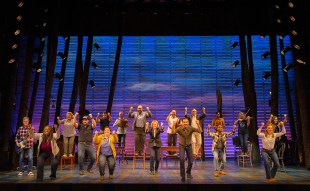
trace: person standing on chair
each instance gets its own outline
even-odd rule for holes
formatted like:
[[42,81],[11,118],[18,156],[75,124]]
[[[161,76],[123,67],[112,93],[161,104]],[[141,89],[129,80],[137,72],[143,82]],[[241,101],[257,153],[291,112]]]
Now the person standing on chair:
[[19,153],[19,171],[18,175],[20,176],[23,175],[24,171],[27,170],[23,167],[25,166],[23,160],[24,162],[24,154],[27,153],[28,157],[28,174],[29,176],[33,176],[34,175],[32,171],[33,165],[33,147],[34,143],[33,138],[30,137],[29,134],[32,131],[34,131],[34,129],[29,122],[30,122],[28,117],[24,117],[23,120],[23,124],[22,126],[18,128],[15,138],[16,146],[18,147]]
[[74,119],[73,121],[74,116],[72,112],[67,112],[66,115],[66,119],[61,120],[60,117],[57,117],[58,124],[64,124],[63,133],[63,152],[64,152],[63,156],[65,157],[70,156],[68,157],[72,157],[74,152],[73,149],[76,132],[76,130],[74,124]]
[[[185,118],[188,118],[189,122],[189,125],[194,128],[198,129],[198,125],[197,120],[199,121],[205,118],[206,116],[206,110],[203,106],[202,111],[202,115],[197,115],[197,111],[194,107],[194,109],[192,109],[191,115],[187,115],[187,107],[185,107]],[[192,137],[192,144],[193,156],[196,157],[198,157],[197,156],[199,149],[200,148],[202,143],[201,132],[200,133],[196,132],[193,132]]]
[[[211,137],[212,137],[213,140],[212,145],[212,152],[214,157],[213,160],[214,167],[215,173],[214,171],[214,176],[217,177],[220,175],[225,175],[224,168],[226,164],[226,150],[227,146],[226,145],[226,141],[227,137],[234,135],[236,127],[236,125],[233,126],[233,128],[232,132],[228,133],[229,132],[223,132],[223,128],[221,124],[218,125],[215,133],[211,133],[210,130],[211,125],[209,123],[208,125],[208,129],[206,134]],[[220,163],[219,161],[220,159]]]
[[[275,141],[277,137],[279,137],[283,136],[286,132],[286,130],[283,122],[280,122],[280,126],[282,127],[282,131],[278,133],[275,133],[271,124],[267,124],[265,128],[265,132],[263,133],[261,132],[263,127],[265,126],[265,122],[262,122],[260,127],[257,131],[257,133],[258,137],[262,138],[262,155],[264,162],[266,177],[268,183],[274,182],[277,170],[280,166],[278,156],[275,150]],[[274,164],[275,165],[271,166],[269,159],[270,158]]]
[[[162,145],[162,141],[160,135],[160,134],[164,132],[163,122],[162,124],[161,122],[161,128],[159,128],[158,122],[157,120],[153,120],[151,123],[151,129],[148,128],[149,125],[147,121],[146,126],[147,129],[146,132],[150,135],[150,139],[148,145],[149,150],[150,154],[150,174],[153,175],[158,174],[158,170],[160,159],[160,149]],[[155,169],[154,166],[154,159],[155,161]]]
[[37,165],[37,180],[39,181],[43,181],[44,171],[44,164],[47,159],[50,159],[51,167],[51,173],[49,177],[53,180],[54,179],[56,179],[56,172],[58,167],[60,155],[59,148],[57,144],[57,139],[59,139],[60,135],[60,131],[57,125],[54,125],[55,131],[55,133],[53,133],[53,128],[48,125],[44,127],[43,132],[44,133],[33,133],[32,137],[37,140],[39,140],[38,148]]
[[134,118],[133,124],[132,126],[132,130],[134,130],[135,150],[135,155],[139,155],[142,156],[144,145],[146,133],[146,119],[152,117],[152,114],[149,108],[150,107],[146,107],[146,112],[143,112],[142,104],[137,107],[137,112],[133,112],[133,107],[130,107],[130,109],[128,113],[128,117],[130,118]]
[[106,162],[107,162],[109,170],[109,179],[113,179],[113,175],[115,167],[116,151],[114,144],[118,142],[118,138],[114,130],[111,135],[110,129],[107,125],[106,127],[103,131],[103,134],[98,135],[98,131],[95,132],[94,141],[95,144],[98,145],[98,149],[96,151],[97,164],[99,161],[99,168],[100,180],[104,180]]
[[[282,121],[279,121],[278,117],[273,115],[274,114],[271,114],[269,119],[268,122],[269,123],[272,125],[274,133],[278,133],[280,132],[281,122]],[[279,150],[282,145],[281,142],[281,137],[277,137],[275,143],[276,152],[278,153]],[[283,124],[285,125],[287,121],[287,118],[285,114],[284,117]]]
[[196,124],[199,128],[190,127],[188,118],[182,118],[182,123],[177,125],[177,121],[173,126],[172,131],[172,133],[178,133],[179,137],[179,145],[180,165],[180,169],[181,181],[185,183],[185,152],[186,154],[188,163],[186,171],[187,177],[188,179],[192,179],[193,177],[191,174],[191,170],[193,163],[193,154],[191,142],[193,132],[201,133],[202,129],[199,123],[199,120],[196,120]]
[[212,121],[212,127],[214,128],[214,132],[216,132],[217,126],[221,125],[221,126],[224,130],[225,126],[225,123],[224,118],[221,117],[221,113],[218,111],[216,112],[216,116]]
[[83,116],[81,125],[76,122],[76,118],[79,113],[77,112],[74,116],[74,121],[75,127],[79,130],[78,145],[78,160],[80,175],[85,175],[84,168],[84,164],[85,152],[87,153],[91,160],[88,166],[87,171],[92,174],[92,169],[94,162],[95,164],[96,156],[93,147],[92,141],[93,143],[93,141],[92,137],[94,128],[96,127],[96,122],[93,118],[92,114],[88,114],[92,122],[90,126],[87,116]]
[[117,126],[117,131],[116,131],[118,138],[118,146],[122,146],[125,147],[126,133],[126,129],[129,125],[128,124],[128,120],[124,118],[124,116],[123,112],[119,112],[119,118],[114,122],[113,126]]
[[[168,124],[167,132],[168,136],[168,146],[176,146],[177,139],[177,135],[175,132],[173,135],[172,130],[172,126],[173,126],[175,122],[179,122],[180,120],[176,115],[176,110],[172,110],[168,115],[166,118],[166,120]],[[174,152],[169,151],[170,156],[172,154],[177,154]]]
[[101,119],[99,118],[100,114],[101,113],[97,113],[96,120],[96,122],[100,124],[100,130],[104,130],[107,125],[109,128],[109,125],[112,120],[112,118],[109,112],[105,112],[102,114],[102,118]]
[[234,125],[238,125],[238,136],[239,138],[242,151],[243,155],[245,153],[247,153],[247,142],[249,137],[249,133],[248,129],[250,125],[250,121],[251,117],[249,116],[246,117],[244,113],[239,111],[238,118],[234,123]]

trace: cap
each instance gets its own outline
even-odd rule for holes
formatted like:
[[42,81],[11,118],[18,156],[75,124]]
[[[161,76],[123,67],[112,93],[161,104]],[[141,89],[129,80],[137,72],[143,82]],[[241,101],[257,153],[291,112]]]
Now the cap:
[[87,116],[83,116],[82,120],[86,119],[87,121],[88,119],[88,117]]

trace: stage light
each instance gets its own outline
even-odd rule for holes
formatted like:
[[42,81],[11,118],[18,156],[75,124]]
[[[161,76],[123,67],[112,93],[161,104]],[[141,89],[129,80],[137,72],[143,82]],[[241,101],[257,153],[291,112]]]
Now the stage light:
[[69,37],[67,36],[62,36],[65,41],[68,40]]
[[91,63],[94,68],[98,68],[98,64],[97,66],[96,62],[93,62]]
[[90,82],[91,88],[95,88],[95,85],[94,80],[90,80]]
[[284,38],[287,34],[285,31],[283,34],[282,32],[279,36],[279,39],[284,39]]
[[240,61],[239,63],[239,60],[235,60],[231,65],[233,67],[237,67],[235,66],[239,65]]
[[61,60],[65,60],[66,58],[66,57],[62,52],[58,52],[57,55],[63,59]]
[[266,52],[261,55],[261,56],[263,60],[268,58],[270,56],[270,52],[268,51],[266,51]]
[[290,21],[294,22],[295,20],[296,22],[296,18],[294,16],[290,16]]
[[55,76],[59,81],[63,81],[63,78],[61,74],[60,73],[56,73]]
[[267,36],[264,34],[259,36],[261,37],[259,38],[263,39]]
[[12,58],[10,59],[9,59],[8,63],[11,64],[15,62],[15,60],[16,59]]
[[234,81],[234,86],[238,86],[241,81],[240,79],[236,79],[235,83]]
[[264,72],[263,78],[264,80],[268,79],[271,75],[271,72]]
[[303,60],[299,58],[297,58],[296,61],[297,62],[301,64],[305,64],[307,63]]
[[15,30],[14,34],[15,36],[19,35],[21,31],[18,29],[16,30]]
[[298,33],[296,30],[293,29],[290,31],[292,35],[296,36]]
[[40,73],[42,70],[38,63],[33,63],[33,68],[37,71],[35,72]]
[[15,43],[11,46],[11,50],[12,48],[13,50],[17,48],[19,46]]
[[282,51],[281,49],[281,54],[284,55],[288,52],[292,50],[291,46],[289,46],[285,47]]
[[94,43],[94,47],[95,47],[97,51],[101,49],[98,43]]
[[294,44],[293,47],[298,50],[300,50],[300,46],[298,44]]
[[291,8],[295,7],[294,6],[293,2],[289,1],[291,2],[288,2],[288,6]]
[[237,46],[238,46],[238,42],[235,42],[229,47],[233,49]]
[[290,63],[286,65],[283,69],[284,72],[289,72],[287,71],[294,67],[295,66],[291,63]]
[[16,21],[20,21],[22,19],[22,15],[18,15],[16,18]]
[[22,1],[18,3],[18,7],[20,7],[20,8],[24,6],[24,2]]

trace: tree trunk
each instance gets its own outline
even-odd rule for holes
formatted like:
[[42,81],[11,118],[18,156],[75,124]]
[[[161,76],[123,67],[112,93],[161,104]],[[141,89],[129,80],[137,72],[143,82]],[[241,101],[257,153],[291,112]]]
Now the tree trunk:
[[275,115],[273,116],[278,116],[278,100],[279,82],[278,63],[278,58],[277,43],[276,36],[274,35],[270,35],[269,38],[270,46],[270,50],[271,68],[271,114]]

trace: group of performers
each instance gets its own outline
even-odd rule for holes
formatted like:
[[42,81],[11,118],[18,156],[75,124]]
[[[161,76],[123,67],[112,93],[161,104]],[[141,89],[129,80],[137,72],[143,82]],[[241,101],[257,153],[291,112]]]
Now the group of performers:
[[[110,123],[112,120],[110,113],[104,112],[101,119],[99,112],[94,120],[92,113],[87,116],[82,116],[81,123],[77,122],[78,113],[67,112],[65,120],[57,117],[58,123],[54,128],[48,125],[44,127],[43,133],[35,133],[34,129],[31,125],[28,117],[23,117],[23,124],[17,131],[15,140],[16,144],[19,149],[19,171],[18,175],[21,176],[27,171],[29,176],[33,176],[32,168],[33,164],[33,152],[34,140],[39,140],[37,156],[37,180],[42,182],[44,171],[44,163],[49,157],[51,165],[51,171],[50,178],[55,180],[60,154],[60,150],[56,142],[60,135],[60,131],[58,125],[63,125],[63,157],[73,156],[73,146],[77,128],[79,132],[78,143],[78,158],[79,174],[82,176],[93,172],[92,168],[95,162],[99,165],[100,181],[105,180],[105,164],[108,163],[109,175],[109,179],[113,179],[113,175],[115,166],[116,154],[115,144],[116,145],[125,147],[126,134],[126,130],[129,126],[128,121],[124,116],[123,112],[119,112],[119,116],[112,125],[118,129],[111,132]],[[187,115],[187,108],[185,108],[185,113],[184,118],[180,119],[176,114],[176,110],[173,110],[166,116],[168,140],[168,146],[176,146],[178,136],[179,138],[179,152],[181,181],[185,183],[186,179],[192,179],[191,169],[193,162],[193,158],[198,156],[202,144],[201,135],[202,131],[201,122],[206,116],[206,109],[202,107],[202,115],[197,115],[197,109],[192,109],[191,114]],[[148,106],[144,112],[143,108],[140,104],[135,112],[131,106],[128,113],[128,118],[133,118],[132,130],[134,131],[134,155],[143,155],[146,135],[149,134],[148,148],[150,153],[150,175],[157,175],[160,159],[160,149],[162,145],[161,135],[165,130],[162,122],[159,126],[158,120],[152,120],[151,125],[147,122],[147,118],[152,118],[152,114]],[[214,168],[214,177],[227,174],[224,170],[226,162],[226,141],[227,137],[234,135],[238,125],[238,135],[243,153],[247,153],[248,131],[251,118],[244,113],[240,112],[231,132],[224,132],[225,122],[220,112],[216,112],[216,116],[207,127],[206,135],[210,136],[213,140],[212,144],[212,148]],[[257,131],[257,135],[262,139],[262,156],[265,163],[266,178],[268,182],[274,182],[277,169],[280,165],[276,150],[277,140],[286,133],[285,127],[286,117],[284,115],[284,121],[279,121],[276,116],[271,115],[266,125],[262,122],[260,127]],[[89,156],[90,160],[86,170],[84,170],[84,162],[85,152]],[[25,152],[28,156],[28,168],[25,169],[23,164]],[[96,131],[93,137],[93,132],[96,126],[97,122],[100,123],[100,132]],[[185,153],[187,160],[187,169],[185,169]],[[269,158],[273,161],[274,165],[270,166]],[[265,127],[265,133],[261,132],[263,127]],[[168,154],[177,155],[173,151]],[[96,149],[93,149],[94,142]],[[211,126],[214,130],[211,132]],[[280,133],[280,126],[282,130]]]

